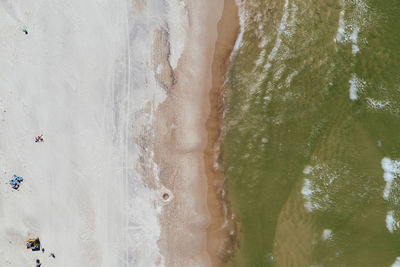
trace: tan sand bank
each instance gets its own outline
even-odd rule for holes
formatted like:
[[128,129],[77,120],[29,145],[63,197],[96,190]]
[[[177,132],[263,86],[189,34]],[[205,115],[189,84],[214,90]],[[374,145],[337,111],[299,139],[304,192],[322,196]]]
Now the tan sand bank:
[[[238,28],[237,8],[233,0],[219,1],[197,1],[191,0],[186,2],[186,8],[189,15],[185,48],[176,68],[171,72],[169,68],[165,68],[157,74],[159,82],[168,92],[167,100],[157,108],[156,133],[156,160],[160,168],[160,179],[163,186],[168,189],[173,198],[163,209],[161,217],[162,231],[159,243],[161,252],[164,256],[166,266],[203,266],[220,265],[223,261],[215,249],[224,249],[223,241],[227,232],[221,229],[225,216],[213,182],[215,172],[212,166],[214,159],[214,148],[220,132],[220,114],[218,109],[221,99],[219,91],[224,80],[229,57],[236,39]],[[155,53],[158,62],[166,62],[161,58],[168,54],[168,50]],[[160,32],[157,39],[165,43],[165,33]]]

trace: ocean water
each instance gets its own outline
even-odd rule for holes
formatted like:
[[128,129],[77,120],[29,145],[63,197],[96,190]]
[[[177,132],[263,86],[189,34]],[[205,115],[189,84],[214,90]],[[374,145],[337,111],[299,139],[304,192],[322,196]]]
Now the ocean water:
[[234,212],[238,219],[239,231],[237,249],[230,262],[230,266],[400,266],[400,89],[400,2],[395,0],[337,0],[315,1],[289,0],[243,0],[239,3],[242,28],[239,41],[236,45],[229,74],[229,88],[225,95],[224,134],[221,146],[221,160]]

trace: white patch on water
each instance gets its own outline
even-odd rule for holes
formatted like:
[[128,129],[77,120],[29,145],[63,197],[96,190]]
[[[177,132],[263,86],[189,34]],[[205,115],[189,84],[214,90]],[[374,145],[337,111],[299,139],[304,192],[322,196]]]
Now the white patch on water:
[[294,71],[289,75],[287,77],[285,83],[287,87],[292,81],[292,80],[299,72],[300,71],[296,70]]
[[266,50],[262,50],[259,55],[255,62],[255,64],[257,67],[261,65],[264,61],[266,52]]
[[[282,35],[284,35],[289,26],[287,22],[291,11],[289,7],[289,0],[285,0],[284,6],[283,8],[283,12],[279,26],[277,27],[277,31],[275,43],[266,60],[265,57],[265,52],[262,51],[258,57],[255,63],[257,67],[263,63],[264,63],[263,69],[254,85],[250,86],[250,90],[249,91],[252,95],[259,87],[264,80],[267,75],[278,52],[281,46],[282,42]],[[294,6],[293,13],[297,12],[297,6]],[[296,15],[292,14],[293,20],[294,25],[295,16]],[[260,42],[264,42],[264,38],[263,40]]]
[[285,70],[285,65],[283,64],[280,65],[275,67],[277,68],[275,68],[276,70],[274,74],[273,81],[275,82],[279,80],[282,76],[282,75]]
[[[383,193],[383,197],[388,203],[392,207],[398,207],[400,203],[400,199],[398,195],[399,187],[399,183],[398,179],[400,175],[400,161],[394,160],[386,157],[381,160],[381,165],[384,172],[383,177],[386,183]],[[386,217],[386,226],[389,232],[392,233],[400,229],[400,222],[398,219],[398,210],[388,210]]]
[[382,147],[382,144],[381,140],[378,140],[377,145],[378,147]]
[[382,101],[370,98],[367,98],[367,102],[370,108],[376,110],[383,109],[390,106],[390,102],[388,101]]
[[285,30],[287,25],[287,20],[289,16],[289,11],[288,7],[289,3],[289,0],[285,0],[284,6],[283,13],[278,29],[275,44],[267,58],[267,62],[264,66],[264,72],[267,72],[271,66],[271,62],[275,59],[277,53],[280,47],[282,42],[282,38],[281,36]]
[[330,229],[324,229],[322,234],[322,238],[324,241],[329,240],[332,238],[332,230]]
[[392,267],[400,267],[400,257],[397,257],[395,261],[391,266]]
[[302,189],[301,192],[306,201],[305,200],[305,204],[304,204],[306,209],[311,212],[312,211],[316,208],[315,203],[314,205],[311,199],[313,193],[311,181],[308,179],[304,179],[304,184]]
[[358,26],[355,26],[353,30],[353,31],[350,36],[350,40],[352,41],[352,54],[354,55],[358,53],[359,51],[358,42],[358,38],[359,30],[360,30]]
[[382,159],[381,164],[383,171],[384,169],[384,173],[383,177],[386,183],[386,185],[383,194],[383,199],[388,200],[394,179],[398,177],[400,173],[400,161],[392,160],[386,157]]
[[307,211],[311,212],[315,210],[324,210],[328,208],[334,204],[334,203],[329,194],[330,190],[336,190],[338,185],[335,185],[335,181],[339,178],[347,175],[348,171],[345,166],[338,166],[332,167],[325,163],[321,163],[314,166],[306,166],[302,173],[305,175],[304,183],[301,192],[305,200],[304,205]]
[[400,226],[400,222],[395,220],[394,216],[394,212],[391,210],[390,212],[389,210],[386,216],[386,226],[388,230],[390,233],[394,233],[394,231],[398,230]]
[[258,46],[260,49],[265,48],[265,47],[268,43],[268,38],[267,37],[263,37],[261,41]]
[[308,166],[307,165],[303,171],[304,172],[302,173],[307,175],[311,173],[313,168],[309,165]]
[[295,26],[296,22],[296,14],[298,10],[298,8],[296,4],[295,3],[291,3],[289,20],[288,21],[286,26],[283,32],[285,36],[290,37],[291,37],[294,35],[296,28]]
[[366,84],[366,82],[362,79],[358,78],[354,73],[349,81],[350,85],[349,94],[349,96],[352,101],[354,101],[358,99],[358,92],[363,90]]
[[339,18],[337,34],[335,39],[333,40],[336,42],[341,42],[343,40],[345,32],[345,23],[344,18],[345,10],[342,10],[339,14]]
[[[240,0],[236,0],[235,2],[239,9],[239,18],[240,28],[240,32],[236,40],[234,47],[233,52],[237,51],[242,45],[243,36],[246,29],[246,22],[248,15],[248,11],[245,10],[244,3],[243,4]],[[231,57],[233,54],[235,53],[231,53]]]
[[[360,31],[367,26],[368,22],[368,7],[364,1],[358,0],[344,0],[342,3],[343,10],[340,11],[339,16],[338,28],[336,36],[333,40],[338,43],[352,42],[352,54],[355,55],[360,51],[358,40]],[[350,12],[345,17],[345,9],[350,8]]]

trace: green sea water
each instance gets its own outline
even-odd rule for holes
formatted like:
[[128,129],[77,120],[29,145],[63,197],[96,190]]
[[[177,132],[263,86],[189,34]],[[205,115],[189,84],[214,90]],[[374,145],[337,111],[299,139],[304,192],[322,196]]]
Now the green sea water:
[[233,56],[229,76],[229,89],[226,94],[225,130],[221,148],[221,160],[233,209],[240,227],[237,250],[228,265],[237,266],[393,266],[400,254],[400,0],[263,0],[243,0],[240,11],[245,23],[241,44]]

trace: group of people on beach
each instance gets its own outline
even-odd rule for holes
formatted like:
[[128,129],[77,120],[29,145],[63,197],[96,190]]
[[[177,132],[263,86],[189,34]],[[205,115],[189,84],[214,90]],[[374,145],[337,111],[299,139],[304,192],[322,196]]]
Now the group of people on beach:
[[[36,267],[41,267],[41,263],[42,264],[40,260],[38,259],[36,259]],[[55,258],[55,254],[54,253],[50,253],[49,256],[50,257]],[[45,250],[43,249],[45,248],[42,248],[42,252],[43,254]]]
[[[10,181],[10,183],[11,187],[15,190],[18,190],[20,186],[23,181],[23,179],[21,176],[17,176],[15,173]],[[44,135],[40,135],[35,137],[35,141],[36,143],[44,141],[43,136]],[[36,259],[36,267],[41,267],[42,264],[40,260],[38,259]],[[55,258],[55,254],[50,252],[49,257]],[[42,253],[44,253],[44,248],[42,248]]]
[[[14,174],[12,179],[9,181],[11,186],[14,190],[18,190],[23,180],[23,178]],[[42,142],[44,141],[43,136],[43,134],[36,137],[35,138],[35,142]]]

